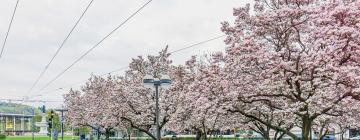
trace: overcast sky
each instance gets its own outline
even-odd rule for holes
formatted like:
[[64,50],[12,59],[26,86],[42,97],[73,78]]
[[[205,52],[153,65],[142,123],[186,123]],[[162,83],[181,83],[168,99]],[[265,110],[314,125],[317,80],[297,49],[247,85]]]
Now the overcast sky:
[[[39,83],[29,95],[28,91],[36,78],[54,54],[56,50],[90,1],[91,0],[20,0],[18,7],[3,56],[0,60],[0,98],[18,99],[27,96],[44,94],[33,99],[62,101],[62,94],[66,93],[70,87],[54,92],[48,92],[89,78],[91,73],[98,74],[103,74],[128,65],[131,58],[148,54],[155,54],[168,44],[170,51],[185,47],[223,34],[220,30],[222,20],[233,22],[232,9],[244,5],[250,1],[242,0],[153,0],[150,4],[92,52],[68,71],[61,77],[44,90],[45,94],[36,92],[45,84],[117,26],[148,0],[95,0],[63,48]],[[179,52],[171,56],[175,64],[181,64],[192,55],[224,50],[225,46],[222,38],[199,46]],[[11,16],[16,0],[0,0],[0,42],[3,43]],[[59,107],[60,103],[46,103],[52,107]],[[32,105],[37,106],[42,103],[26,103]],[[78,88],[82,84],[73,86],[73,88]]]

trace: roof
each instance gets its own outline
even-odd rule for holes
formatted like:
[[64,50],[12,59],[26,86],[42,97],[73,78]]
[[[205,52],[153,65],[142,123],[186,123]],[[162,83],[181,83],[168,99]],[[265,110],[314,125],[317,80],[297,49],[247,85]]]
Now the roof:
[[7,116],[12,117],[34,117],[34,115],[22,114],[7,113],[6,113],[0,113],[0,117],[9,117]]

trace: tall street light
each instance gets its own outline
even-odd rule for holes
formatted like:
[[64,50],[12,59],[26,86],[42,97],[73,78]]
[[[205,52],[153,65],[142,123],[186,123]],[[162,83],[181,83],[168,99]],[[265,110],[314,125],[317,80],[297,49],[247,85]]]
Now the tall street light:
[[61,112],[61,139],[64,140],[64,112],[68,111],[69,110],[65,109],[62,107],[61,109],[57,109],[55,110]]
[[156,139],[159,140],[160,140],[161,134],[160,136],[159,119],[159,95],[158,91],[159,87],[167,88],[170,87],[171,83],[171,80],[169,76],[167,75],[163,75],[162,74],[161,79],[155,78],[151,75],[146,75],[143,80],[144,86],[148,88],[156,87],[155,88],[155,93],[156,105],[155,110],[156,118],[155,116],[156,130]]

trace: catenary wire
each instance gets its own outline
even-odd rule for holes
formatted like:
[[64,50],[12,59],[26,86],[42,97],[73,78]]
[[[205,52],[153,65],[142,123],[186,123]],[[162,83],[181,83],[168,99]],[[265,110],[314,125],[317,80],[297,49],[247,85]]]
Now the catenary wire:
[[71,35],[72,33],[75,29],[85,14],[86,13],[93,2],[95,0],[91,0],[85,9],[82,13],[78,20],[77,20],[75,24],[71,29],[70,31],[62,42],[60,46],[58,48],[55,53],[45,67],[41,72],[34,83],[32,85],[28,92],[29,94],[37,84],[42,77],[46,72],[53,61],[63,47],[64,45],[67,41]]
[[181,51],[194,47],[200,45],[211,41],[216,40],[225,36],[227,35],[221,35],[207,40],[201,41],[203,42],[196,43],[186,47],[175,50],[171,52],[168,52],[171,54]]
[[42,87],[39,91],[40,92],[46,88],[52,83],[60,77],[67,71],[77,63],[81,60],[87,55],[94,49],[97,47],[106,39],[121,27],[133,17],[149,4],[152,0],[150,0],[143,5],[136,11],[132,14],[124,21],[109,33],[104,37],[101,40],[88,50],[82,55],[71,64],[67,67],[61,72],[57,75],[51,80]]
[[[56,91],[63,90],[63,89],[71,87],[75,85],[81,84],[89,80],[87,79],[85,80],[84,80],[70,84],[56,89],[45,92],[42,92],[44,93],[38,95],[42,95],[47,93],[51,93]],[[127,69],[129,67],[125,66],[127,67],[123,67],[109,72],[101,74],[102,75],[98,75],[102,77],[103,76],[113,73]]]
[[[213,38],[202,41],[188,46],[175,50],[169,53],[172,54],[177,53],[184,50],[192,48],[211,41],[219,39],[227,35],[220,35],[218,36],[217,36]],[[50,93],[62,90],[66,88],[72,87],[72,86],[80,84],[85,82],[89,80],[87,79],[85,80],[84,80],[71,84],[52,90],[45,92],[41,93],[43,94]],[[105,75],[120,71],[124,70],[128,68],[128,66],[124,67],[105,73],[104,73],[99,76],[105,76]]]
[[6,44],[10,31],[10,30],[12,26],[16,11],[18,6],[19,0],[17,0],[15,7],[13,11],[11,19],[8,27],[6,35],[4,40],[0,54],[0,58],[2,57]]

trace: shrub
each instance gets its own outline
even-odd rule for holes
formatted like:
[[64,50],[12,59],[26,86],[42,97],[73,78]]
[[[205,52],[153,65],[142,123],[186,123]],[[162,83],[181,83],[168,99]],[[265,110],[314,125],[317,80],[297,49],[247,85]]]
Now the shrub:
[[6,139],[6,135],[4,134],[0,134],[0,140],[5,140]]

